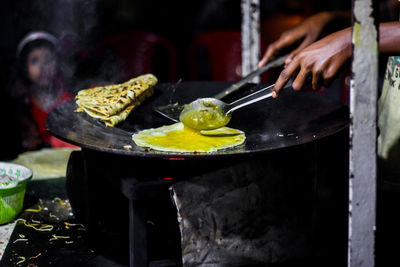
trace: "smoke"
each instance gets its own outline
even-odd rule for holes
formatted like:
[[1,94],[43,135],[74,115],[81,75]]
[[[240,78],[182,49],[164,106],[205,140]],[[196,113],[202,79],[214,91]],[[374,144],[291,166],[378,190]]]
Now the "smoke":
[[102,38],[101,17],[105,11],[104,1],[100,0],[52,0],[50,4],[48,1],[37,1],[36,8],[43,14],[44,22],[34,21],[39,25],[43,25],[60,40],[59,63],[59,67],[64,77],[64,82],[67,88],[73,93],[80,89],[91,86],[91,76],[95,70],[93,70],[95,63],[87,61],[92,55],[95,48]]
[[98,23],[99,17],[96,11],[101,0],[47,0],[45,1],[33,1],[32,10],[36,15],[30,15],[29,18],[31,27],[37,30],[47,30],[59,37],[66,35],[73,35],[78,36],[81,40],[86,41],[95,27]]
[[91,36],[94,30],[99,23],[99,15],[97,11],[98,7],[99,0],[84,0],[82,1],[76,1],[77,3],[74,8],[75,24],[76,29],[79,36],[80,36],[85,40],[90,39]]
[[[105,66],[100,65],[96,60],[95,49],[106,36],[106,28],[104,24],[104,18],[107,18],[110,13],[112,13],[117,1],[87,0],[58,0],[54,7],[54,13],[52,25],[54,31],[60,39],[65,41],[62,48],[61,66],[63,73],[73,92],[85,88],[104,82],[115,82],[117,76],[118,70],[110,67],[114,63],[108,59]],[[90,58],[83,59],[85,56]]]

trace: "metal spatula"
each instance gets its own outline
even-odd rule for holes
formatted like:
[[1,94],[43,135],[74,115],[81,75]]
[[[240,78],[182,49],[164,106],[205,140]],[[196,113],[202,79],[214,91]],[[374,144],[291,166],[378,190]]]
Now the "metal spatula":
[[[286,57],[286,55],[274,60],[260,68],[257,69],[249,74],[241,80],[231,85],[212,97],[212,98],[221,99],[226,96],[236,91],[244,85],[251,81],[254,77],[258,76],[266,71],[271,68],[275,67],[282,66]],[[176,104],[167,104],[169,105],[155,107],[154,110],[158,113],[175,122],[179,122],[179,117],[184,107],[184,104],[174,103]]]

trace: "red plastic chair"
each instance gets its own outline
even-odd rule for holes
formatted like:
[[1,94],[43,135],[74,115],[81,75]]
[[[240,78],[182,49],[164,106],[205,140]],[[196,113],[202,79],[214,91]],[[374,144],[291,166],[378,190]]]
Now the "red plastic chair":
[[[175,48],[170,41],[154,33],[143,31],[133,31],[135,32],[122,33],[112,36],[104,41],[97,47],[96,52],[97,58],[101,58],[103,54],[112,51],[118,63],[120,71],[120,77],[121,81],[125,81],[142,74],[149,73],[153,73],[158,77],[163,75],[157,75],[155,68],[155,64],[161,64],[159,68],[163,73],[167,73],[165,78],[175,82],[176,78],[176,52]],[[168,59],[157,57],[159,49],[160,48],[168,53]]]
[[[236,81],[241,79],[241,52],[242,48],[241,41],[241,35],[240,31],[216,31],[214,32],[202,33],[193,40],[189,48],[189,54],[190,76],[191,80],[202,80],[201,73],[207,72],[206,78],[215,81]],[[198,54],[201,50],[205,53],[207,60],[206,64],[201,65],[200,61],[204,61],[204,55]]]

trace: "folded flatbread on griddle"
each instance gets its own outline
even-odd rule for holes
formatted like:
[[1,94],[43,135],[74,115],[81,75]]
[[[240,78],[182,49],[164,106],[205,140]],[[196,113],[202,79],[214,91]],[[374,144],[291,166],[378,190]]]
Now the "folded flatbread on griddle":
[[76,102],[78,106],[75,112],[85,112],[89,115],[102,121],[108,126],[113,126],[127,118],[127,117],[134,108],[142,103],[145,99],[153,94],[153,87],[157,82],[157,78],[151,74],[145,74],[130,80],[124,83],[120,84],[109,85],[86,89],[79,91],[76,97]]

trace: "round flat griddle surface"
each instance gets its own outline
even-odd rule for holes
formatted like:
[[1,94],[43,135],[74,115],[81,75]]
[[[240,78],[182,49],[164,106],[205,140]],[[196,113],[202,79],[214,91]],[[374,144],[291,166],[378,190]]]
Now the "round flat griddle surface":
[[[348,108],[324,95],[313,92],[296,92],[291,89],[285,90],[278,99],[270,98],[235,111],[228,126],[244,131],[247,139],[243,145],[233,148],[210,153],[174,153],[160,152],[136,146],[131,138],[132,134],[143,129],[154,128],[174,123],[153,111],[154,107],[172,102],[188,103],[200,97],[208,97],[217,93],[230,84],[226,82],[183,82],[173,93],[172,84],[163,83],[156,85],[154,95],[148,99],[140,106],[133,110],[126,120],[115,127],[108,127],[102,122],[90,117],[85,113],[73,111],[77,108],[74,100],[61,105],[51,112],[47,120],[47,127],[53,135],[63,140],[82,147],[99,151],[133,156],[171,158],[193,158],[239,156],[249,154],[259,153],[310,142],[335,133],[347,127],[348,123]],[[249,84],[224,100],[228,102],[263,87],[264,85]],[[128,150],[127,146],[132,146]]]

